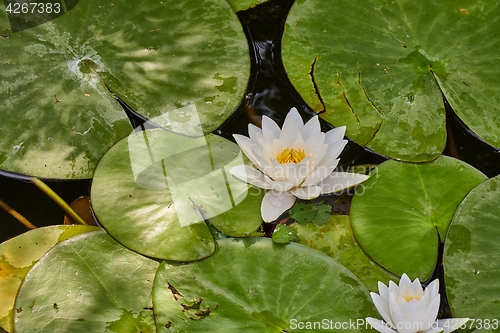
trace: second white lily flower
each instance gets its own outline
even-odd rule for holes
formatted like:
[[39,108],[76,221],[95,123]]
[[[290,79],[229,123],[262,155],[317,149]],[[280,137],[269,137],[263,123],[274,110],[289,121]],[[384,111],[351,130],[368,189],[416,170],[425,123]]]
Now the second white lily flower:
[[457,329],[468,321],[468,318],[459,318],[437,319],[440,304],[439,281],[437,278],[429,284],[424,291],[418,278],[412,282],[406,274],[402,275],[398,286],[391,280],[388,286],[380,282],[378,284],[379,294],[372,292],[370,294],[375,306],[384,320],[384,321],[369,317],[365,319],[373,328],[382,333],[448,333]]
[[245,154],[258,169],[245,165],[234,166],[230,171],[232,175],[254,186],[268,190],[263,199],[261,207],[261,213],[264,221],[269,222],[276,220],[280,215],[291,207],[297,198],[308,200],[316,198],[320,195],[336,192],[356,185],[369,178],[365,175],[346,172],[333,172],[339,161],[338,157],[347,143],[344,139],[345,126],[333,129],[325,133],[321,132],[318,116],[313,117],[305,125],[296,108],[292,108],[286,118],[282,129],[272,120],[264,115],[262,119],[262,129],[252,124],[248,125],[249,137],[235,134],[234,138]]

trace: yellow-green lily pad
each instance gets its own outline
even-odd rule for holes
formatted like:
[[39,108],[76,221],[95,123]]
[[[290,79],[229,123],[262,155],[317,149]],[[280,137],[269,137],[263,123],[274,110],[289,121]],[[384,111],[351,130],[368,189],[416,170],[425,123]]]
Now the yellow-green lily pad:
[[0,244],[0,327],[9,332],[12,332],[12,326],[14,315],[14,304],[19,288],[25,277],[34,264],[58,243],[79,234],[99,230],[101,228],[90,226],[72,225],[70,226],[52,226],[39,228],[31,230],[14,238],[8,240]]
[[151,333],[155,332],[151,294],[152,286],[158,263],[123,247],[102,230],[74,237],[57,245],[35,264],[26,277],[19,291],[15,305],[14,332],[96,332],[117,333],[141,331]]
[[300,239],[299,243],[306,245],[337,260],[354,274],[365,286],[369,290],[377,293],[379,281],[388,281],[396,277],[391,274],[372,260],[363,250],[356,241],[351,226],[349,215],[331,215],[328,221],[325,225],[319,226],[312,223],[304,225],[295,222],[291,227],[296,230]]

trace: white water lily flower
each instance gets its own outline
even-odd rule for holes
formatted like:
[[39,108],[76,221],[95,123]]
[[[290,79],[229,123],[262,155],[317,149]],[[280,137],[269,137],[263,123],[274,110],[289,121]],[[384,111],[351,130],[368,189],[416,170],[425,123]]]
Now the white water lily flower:
[[286,118],[282,129],[272,120],[264,115],[262,119],[262,129],[252,124],[248,125],[249,137],[235,134],[234,138],[245,154],[258,169],[244,165],[233,167],[230,171],[232,175],[254,186],[268,190],[263,199],[261,207],[261,213],[264,221],[269,222],[276,220],[280,215],[291,207],[297,198],[308,200],[316,198],[321,194],[333,193],[358,184],[367,179],[369,176],[347,172],[333,172],[339,161],[338,157],[348,141],[344,140],[345,126],[333,129],[325,133],[321,132],[319,120],[316,115],[305,124],[296,108],[292,108]]
[[418,278],[411,282],[407,275],[403,274],[398,286],[392,281],[389,282],[389,287],[380,282],[378,284],[379,294],[370,292],[372,299],[376,307],[384,321],[369,317],[365,319],[374,329],[382,333],[436,333],[441,332],[448,333],[457,329],[468,321],[468,318],[453,318],[436,320],[440,305],[439,280],[434,280],[423,290]]

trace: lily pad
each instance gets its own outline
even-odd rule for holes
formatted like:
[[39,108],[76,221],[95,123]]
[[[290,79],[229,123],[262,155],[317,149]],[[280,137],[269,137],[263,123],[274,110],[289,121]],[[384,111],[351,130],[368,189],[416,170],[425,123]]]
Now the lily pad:
[[[454,216],[447,235],[444,252],[445,279],[447,287],[447,294],[454,316],[473,318],[477,320],[472,327],[483,328],[480,332],[500,332],[498,325],[500,309],[500,246],[498,242],[500,235],[500,208],[498,204],[500,200],[500,177],[498,176],[479,185],[470,192],[459,206]],[[492,322],[496,318],[496,324]]]
[[155,332],[153,314],[151,310],[152,304],[151,293],[154,276],[158,266],[158,262],[146,258],[127,249],[119,244],[103,231],[78,236],[57,245],[32,268],[20,289],[15,306],[16,310],[14,326],[16,332],[112,332],[119,333],[128,331],[119,329],[126,327],[135,327],[135,333],[139,327],[147,327],[143,332]]
[[150,119],[163,114],[165,121],[163,125],[173,129],[184,120],[177,117],[177,110],[190,105],[197,108],[204,133],[208,133],[221,124],[234,110],[243,96],[249,73],[248,47],[240,22],[226,0],[195,0],[177,1],[169,0],[145,3],[120,1],[105,4],[96,0],[88,0],[80,3],[67,13],[51,21],[33,28],[14,33],[8,30],[10,26],[4,7],[0,7],[0,71],[3,77],[0,92],[2,123],[0,127],[0,167],[6,170],[45,177],[62,178],[90,178],[99,159],[116,142],[130,133],[131,129],[127,117],[108,89],[116,94],[136,111]]
[[227,211],[210,218],[210,222],[225,234],[234,237],[242,237],[250,235],[258,229],[263,222],[260,210],[260,206],[265,193],[265,191],[263,190],[249,185],[245,198],[235,206]]
[[58,243],[76,235],[92,231],[100,230],[100,228],[89,226],[73,225],[75,226],[52,226],[34,229],[27,232],[0,244],[0,327],[11,333],[12,331],[15,299],[21,284],[31,267],[53,247]]
[[[154,282],[153,297],[158,332],[285,332],[316,331],[320,327],[333,330],[336,323],[345,325],[376,313],[367,291],[355,276],[336,261],[305,246],[291,243],[287,245],[273,244],[272,240],[260,238],[222,239],[216,254],[208,259],[193,263],[178,265],[165,262],[161,264]],[[355,326],[356,331],[365,332],[365,326]]]
[[236,12],[248,9],[256,6],[259,4],[269,1],[270,0],[227,0],[229,4],[233,7],[234,11]]
[[[222,231],[239,236],[243,236],[256,230],[262,222],[258,208],[260,204],[258,193],[250,193],[248,185],[232,177],[229,172],[232,167],[244,163],[241,151],[236,144],[214,135],[196,138],[191,138],[159,129],[155,129],[133,134],[116,144],[102,159],[97,168],[92,185],[91,196],[94,210],[99,220],[111,235],[124,245],[140,253],[153,257],[178,261],[188,261],[201,259],[211,255],[215,250],[215,245],[211,235],[204,221],[209,218],[215,226],[221,226]],[[241,215],[253,207],[253,211],[246,217]]]
[[356,275],[369,291],[378,292],[378,281],[385,281],[385,283],[391,279],[397,281],[394,276],[377,264],[370,258],[366,254],[361,248],[354,237],[351,226],[349,216],[345,215],[331,215],[328,221],[325,225],[320,226],[310,223],[305,226],[295,222],[291,227],[296,230],[300,239],[299,242],[335,259]]
[[272,241],[279,244],[288,244],[293,241],[298,241],[299,239],[298,235],[296,230],[295,230],[290,226],[283,224],[277,224],[272,234]]
[[444,148],[446,138],[445,115],[442,94],[446,98],[457,114],[475,133],[495,147],[500,147],[500,77],[492,73],[491,69],[500,66],[498,51],[500,44],[500,6],[495,2],[480,2],[469,0],[458,3],[452,0],[438,1],[427,0],[416,2],[410,1],[394,2],[379,0],[369,0],[362,3],[348,0],[331,1],[315,0],[299,0],[294,3],[287,20],[283,40],[283,60],[290,80],[306,101],[317,112],[325,110],[320,116],[336,126],[347,125],[347,135],[358,143],[390,157],[408,161],[427,161],[436,158]]
[[407,274],[425,280],[430,276],[437,260],[438,242],[438,233],[443,241],[456,209],[465,196],[477,185],[486,179],[486,176],[474,168],[463,162],[450,157],[442,156],[433,162],[418,164],[407,163],[390,160],[383,163],[370,173],[370,178],[364,183],[365,191],[356,193],[352,199],[351,214],[352,227],[356,238],[364,251],[379,264],[397,275]]

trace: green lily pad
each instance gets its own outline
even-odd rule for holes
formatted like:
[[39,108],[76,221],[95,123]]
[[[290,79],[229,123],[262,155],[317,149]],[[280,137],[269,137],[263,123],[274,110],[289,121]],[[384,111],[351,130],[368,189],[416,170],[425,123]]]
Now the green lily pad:
[[283,224],[278,224],[275,228],[272,234],[272,241],[279,244],[288,244],[293,241],[298,241],[299,239],[298,235],[296,230],[295,230],[290,226]]
[[364,251],[379,264],[397,275],[407,274],[424,280],[429,277],[437,260],[438,242],[438,233],[443,241],[449,225],[456,209],[465,196],[478,184],[486,179],[486,176],[474,168],[463,162],[450,157],[442,156],[435,161],[421,164],[412,164],[390,160],[383,163],[376,169],[370,173],[370,177],[364,184],[366,190],[357,192],[353,197],[351,209],[351,221],[355,236]]
[[210,222],[221,231],[225,234],[234,237],[242,237],[250,235],[258,229],[263,222],[260,210],[260,208],[265,192],[264,190],[251,186],[249,186],[245,198],[235,206],[227,211],[210,218]]
[[[483,322],[476,321],[472,327],[480,328],[481,323],[485,329],[477,331],[484,332],[499,332],[498,324],[500,309],[500,246],[498,242],[500,235],[500,208],[498,204],[500,200],[500,176],[494,178],[480,184],[469,193],[459,206],[454,216],[447,235],[444,252],[445,279],[447,287],[447,294],[454,316],[474,318]],[[496,325],[491,321],[497,319]],[[489,320],[490,327],[485,326]]]
[[[96,215],[102,224],[112,236],[124,245],[140,253],[153,257],[178,261],[188,261],[201,259],[211,255],[215,250],[215,245],[211,235],[204,221],[209,218],[214,225],[231,235],[243,236],[256,230],[262,222],[259,209],[260,203],[259,194],[250,192],[247,184],[232,177],[229,172],[232,167],[244,163],[241,151],[236,144],[214,135],[196,138],[191,138],[158,129],[133,134],[115,145],[101,160],[96,170],[91,191],[92,204]],[[255,210],[246,217],[241,215],[251,209]]]
[[108,89],[119,96],[136,111],[149,119],[162,116],[161,125],[173,130],[187,119],[178,117],[179,109],[188,106],[195,108],[201,121],[197,128],[207,133],[219,126],[234,110],[243,96],[249,73],[248,45],[238,18],[225,0],[195,0],[177,1],[169,0],[145,3],[121,1],[103,4],[100,0],[82,1],[69,12],[47,23],[16,33],[7,30],[10,26],[4,7],[0,7],[0,71],[3,77],[0,92],[2,123],[0,127],[0,167],[5,170],[52,178],[90,178],[99,159],[116,142],[130,133],[132,129],[125,114]]
[[58,243],[76,235],[92,231],[101,230],[97,227],[77,225],[69,226],[52,226],[34,229],[27,232],[0,244],[0,327],[11,333],[14,314],[14,309],[15,299],[20,286],[31,267],[53,247]]
[[349,1],[298,0],[294,3],[287,20],[283,40],[283,61],[292,83],[311,107],[318,112],[324,110],[321,116],[336,126],[347,125],[346,134],[360,144],[390,157],[408,161],[427,161],[436,158],[444,148],[446,137],[445,116],[442,93],[460,117],[475,133],[494,146],[500,147],[500,88],[500,77],[492,73],[491,69],[500,66],[498,51],[500,44],[500,6],[495,2],[463,1],[459,4],[454,0],[436,1],[429,0],[419,1],[388,2],[383,0]]
[[259,4],[269,1],[270,0],[227,0],[227,1],[233,8],[235,12],[241,11],[244,10],[254,7]]
[[[220,247],[214,256],[198,262],[179,265],[163,262],[160,266],[153,286],[153,301],[158,332],[298,332],[303,331],[312,332],[313,322],[333,331],[335,323],[348,323],[377,314],[367,291],[355,276],[336,261],[305,246],[291,243],[287,245],[273,244],[272,240],[260,238],[245,238],[219,240]],[[365,326],[355,327],[356,331],[365,332]]]
[[320,204],[312,204],[301,202],[296,202],[292,207],[290,211],[290,217],[299,223],[305,225],[309,223],[313,223],[319,226],[326,224],[329,219],[331,215],[332,207],[328,205]]
[[311,223],[304,225],[295,222],[291,227],[296,230],[300,239],[299,243],[308,246],[337,260],[354,274],[365,286],[369,291],[378,292],[378,281],[386,282],[392,279],[398,281],[394,276],[377,264],[370,258],[366,254],[361,248],[354,237],[351,227],[349,215],[331,215],[328,221],[325,225],[319,226]]
[[[151,293],[154,276],[158,266],[157,262],[137,254],[123,247],[102,231],[78,236],[57,245],[32,267],[20,289],[15,306],[16,310],[14,326],[16,332],[106,332],[110,333],[137,332],[137,327],[147,327],[143,332],[155,332],[153,314],[151,310],[152,304]],[[135,327],[134,330],[119,330],[124,327]]]

